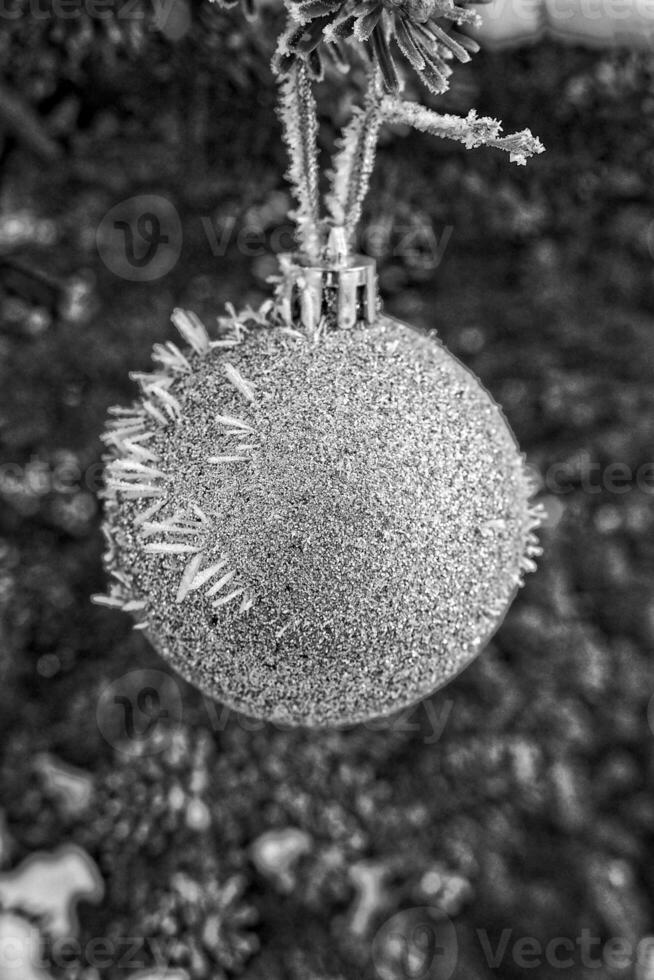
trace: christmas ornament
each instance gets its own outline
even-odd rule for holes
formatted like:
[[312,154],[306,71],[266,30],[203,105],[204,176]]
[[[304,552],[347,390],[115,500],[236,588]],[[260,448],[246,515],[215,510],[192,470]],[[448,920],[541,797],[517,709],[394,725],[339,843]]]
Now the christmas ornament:
[[155,645],[183,676],[212,696],[247,714],[291,724],[331,725],[358,721],[402,709],[451,679],[481,650],[499,622],[538,550],[534,529],[538,521],[525,464],[499,408],[471,374],[438,343],[380,312],[373,261],[353,254],[351,245],[370,176],[378,130],[386,118],[475,145],[486,142],[507,150],[519,162],[541,147],[528,131],[504,138],[493,120],[443,116],[387,94],[382,73],[373,66],[366,100],[346,129],[334,165],[325,220],[319,211],[315,109],[306,63],[297,59],[285,67],[281,88],[281,113],[290,152],[300,253],[284,257],[275,296],[259,310],[229,311],[229,331],[213,340],[196,315],[177,310],[172,317],[186,345],[156,345],[154,373],[135,375],[142,395],[130,408],[113,408],[105,439],[110,448],[106,482],[106,563],[111,585],[101,602],[131,612]]

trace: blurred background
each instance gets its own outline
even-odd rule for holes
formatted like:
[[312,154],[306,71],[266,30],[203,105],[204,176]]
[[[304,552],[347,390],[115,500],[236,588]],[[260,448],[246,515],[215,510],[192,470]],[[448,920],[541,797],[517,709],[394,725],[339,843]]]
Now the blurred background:
[[[379,724],[329,732],[287,731],[243,718],[205,699],[173,674],[123,614],[92,606],[88,596],[103,589],[100,438],[107,407],[134,397],[128,371],[148,369],[152,343],[174,338],[168,318],[174,306],[191,307],[214,330],[226,302],[256,305],[267,296],[276,253],[290,246],[289,201],[270,60],[283,15],[270,4],[250,24],[239,10],[173,0],[167,4],[4,0],[0,25],[0,980],[132,978],[286,980],[476,980],[561,977],[651,980],[654,976],[654,761],[654,61],[650,47],[562,45],[535,27],[521,30],[529,44],[484,52],[454,74],[451,91],[430,106],[464,114],[472,107],[503,121],[506,133],[529,126],[548,151],[521,168],[492,150],[469,151],[419,134],[385,130],[359,246],[378,260],[386,310],[438,335],[500,401],[533,469],[547,513],[543,557],[489,648],[459,679],[415,709]],[[319,88],[324,160],[362,82],[356,66],[347,78],[333,72]]]

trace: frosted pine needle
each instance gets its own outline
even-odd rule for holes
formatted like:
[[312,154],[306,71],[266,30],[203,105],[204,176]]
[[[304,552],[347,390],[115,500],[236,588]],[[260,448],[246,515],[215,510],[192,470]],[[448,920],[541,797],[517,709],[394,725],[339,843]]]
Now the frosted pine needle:
[[123,609],[123,600],[118,598],[101,594],[95,594],[90,597],[94,604],[104,606],[110,608]]
[[230,382],[244,398],[250,402],[254,402],[255,398],[254,388],[251,382],[247,381],[239,371],[231,363],[227,362],[224,367],[224,371],[227,378]]
[[188,532],[196,534],[203,533],[207,531],[207,525],[193,515],[187,517],[183,515],[178,515],[174,520],[174,525],[176,530]]
[[122,606],[124,612],[129,613],[138,611],[142,611],[146,606],[145,602],[141,600],[130,600]]
[[171,341],[166,342],[166,347],[174,358],[175,364],[176,367],[190,373],[192,369],[188,360],[176,344]]
[[199,354],[204,357],[209,351],[209,336],[205,327],[196,315],[191,312],[187,312],[178,308],[173,311],[171,319],[177,329],[186,342]]
[[248,457],[241,455],[220,455],[216,456],[211,456],[207,458],[207,461],[212,464],[224,464],[228,463],[248,461]]
[[160,470],[142,463],[136,460],[124,459],[117,459],[112,462],[111,467],[112,471],[118,471],[123,479],[129,474],[150,476],[156,478],[165,478],[166,475]]
[[227,415],[216,415],[216,421],[220,424],[238,429],[253,431],[252,427],[246,421]]
[[147,522],[142,525],[142,529],[145,536],[160,533],[185,536],[184,535],[196,536],[197,532],[196,528],[180,526],[171,521],[166,522]]
[[125,496],[131,499],[159,496],[163,495],[163,490],[157,486],[135,484],[126,482],[109,480],[108,483],[108,489],[120,492]]
[[158,398],[169,415],[174,420],[178,419],[181,415],[181,408],[178,400],[169,392],[159,385],[151,385],[148,390],[149,395],[154,395]]
[[141,514],[135,518],[134,523],[137,527],[147,522],[163,508],[165,501],[161,500],[154,504]]
[[130,379],[136,382],[146,392],[155,385],[159,385],[162,387],[169,387],[175,379],[171,376],[158,372],[138,372],[134,371],[129,373]]
[[148,400],[143,400],[143,406],[146,412],[156,421],[161,425],[165,427],[168,423],[168,419],[166,417],[153,403]]
[[143,550],[149,554],[193,554],[198,552],[201,548],[194,546],[185,544],[164,542],[158,542],[145,545]]
[[149,431],[141,431],[135,429],[122,434],[120,430],[112,429],[108,429],[101,437],[102,441],[108,445],[114,445],[118,450],[122,452],[127,444],[139,446],[153,437],[153,433]]
[[204,552],[200,551],[188,562],[181,579],[175,599],[176,603],[181,603],[188,593],[201,565],[204,556]]
[[107,432],[104,437],[104,441],[107,442],[128,438],[134,439],[139,435],[141,435],[146,423],[143,419],[137,423],[128,425],[121,424],[119,421],[115,424],[109,423],[109,427]]
[[144,432],[138,433],[129,438],[132,442],[140,444],[141,443],[149,440],[154,437],[154,432],[150,431],[146,431]]
[[178,524],[183,524],[190,527],[199,528],[203,522],[199,516],[194,513],[189,513],[189,510],[177,509],[172,518],[173,521]]
[[306,337],[304,333],[296,329],[289,326],[284,326],[279,328],[279,331],[285,335],[297,340],[302,340]]
[[113,430],[120,429],[135,429],[142,428],[145,424],[146,421],[144,413],[139,413],[139,415],[122,416],[109,420],[108,427]]
[[133,407],[117,406],[111,406],[107,409],[108,415],[121,418],[138,418],[138,415]]
[[190,363],[175,344],[171,342],[167,342],[165,346],[156,343],[153,350],[153,359],[161,364],[168,370],[175,372],[190,373],[191,369]]
[[127,439],[123,441],[122,446],[123,450],[128,454],[151,462],[157,462],[159,457],[158,456],[135,441]]
[[227,595],[220,598],[213,602],[212,605],[213,608],[217,608],[223,606],[227,604],[240,595],[244,592],[243,587],[236,589]]
[[216,594],[236,576],[236,570],[232,570],[227,573],[212,587],[204,594],[208,597],[210,597]]
[[227,564],[228,558],[224,557],[219,561],[198,573],[193,580],[189,591],[195,591],[201,588],[223,568]]
[[[129,489],[124,487],[119,490],[124,500],[135,500],[162,497],[164,493],[163,489],[154,487],[133,487]],[[108,489],[114,489],[116,488],[110,487]]]

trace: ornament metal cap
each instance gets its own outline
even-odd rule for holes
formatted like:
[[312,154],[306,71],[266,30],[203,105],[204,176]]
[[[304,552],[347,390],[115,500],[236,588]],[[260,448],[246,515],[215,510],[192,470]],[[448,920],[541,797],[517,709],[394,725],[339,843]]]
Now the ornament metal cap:
[[351,329],[360,323],[372,324],[379,312],[376,267],[375,261],[367,256],[349,254],[344,228],[337,226],[330,230],[323,261],[314,262],[301,255],[289,254],[279,257],[284,277],[281,290],[281,300],[289,321],[298,323],[312,333],[320,326],[321,320],[330,329]]

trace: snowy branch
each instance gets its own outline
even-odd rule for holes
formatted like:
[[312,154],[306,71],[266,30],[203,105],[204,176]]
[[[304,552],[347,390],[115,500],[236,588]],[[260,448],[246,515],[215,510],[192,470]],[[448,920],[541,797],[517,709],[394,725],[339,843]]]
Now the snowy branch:
[[345,226],[347,238],[351,241],[360,217],[364,198],[368,190],[375,159],[378,132],[381,122],[378,73],[374,71],[371,76],[364,106],[355,108],[351,119],[338,142],[338,151],[335,157],[330,191],[326,199],[327,208],[335,224]]
[[524,165],[529,157],[544,151],[544,147],[538,138],[533,136],[529,129],[503,136],[501,123],[489,117],[478,117],[475,110],[471,110],[466,117],[437,113],[418,104],[389,97],[385,97],[382,102],[382,113],[386,122],[409,125],[418,130],[444,138],[459,141],[469,150],[481,146],[489,146],[509,152],[510,162]]
[[283,125],[284,135],[290,158],[290,165],[287,175],[297,202],[297,207],[292,216],[296,222],[298,239],[302,250],[310,259],[317,259],[320,251],[319,230],[320,217],[319,208],[319,181],[317,139],[317,110],[305,64],[298,58],[281,80],[279,113]]

